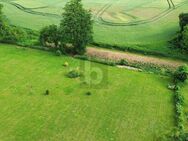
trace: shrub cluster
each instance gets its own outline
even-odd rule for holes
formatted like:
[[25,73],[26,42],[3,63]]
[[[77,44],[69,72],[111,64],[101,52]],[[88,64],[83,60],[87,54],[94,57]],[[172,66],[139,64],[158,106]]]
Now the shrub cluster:
[[77,69],[74,69],[68,72],[67,76],[70,78],[77,78],[82,76],[82,73],[79,68],[75,68]]
[[181,29],[176,35],[171,42],[175,47],[182,50],[182,51],[187,53],[188,51],[188,13],[184,14],[180,14],[179,19],[181,20],[179,21],[180,29]]
[[175,72],[173,76],[173,79],[175,84],[179,82],[185,82],[187,80],[188,76],[188,66],[186,65],[182,65],[184,66],[180,66]]

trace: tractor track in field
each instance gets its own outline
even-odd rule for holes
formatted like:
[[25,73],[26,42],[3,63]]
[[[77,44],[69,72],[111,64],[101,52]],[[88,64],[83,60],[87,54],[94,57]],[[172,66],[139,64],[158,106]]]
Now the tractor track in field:
[[42,12],[32,10],[34,9],[37,9],[48,8],[49,6],[36,7],[32,8],[27,8],[21,5],[11,1],[1,1],[3,2],[11,5],[15,7],[24,12],[31,14],[37,15],[50,17],[55,18],[61,18],[61,15],[49,13]]
[[88,57],[92,57],[97,58],[110,60],[115,61],[120,61],[121,59],[125,59],[127,61],[131,63],[148,64],[156,65],[156,66],[168,68],[174,69],[184,64],[188,64],[188,62],[180,60],[173,60],[166,58],[162,58],[151,56],[147,56],[139,54],[127,52],[113,51],[108,49],[104,49],[92,47],[88,47],[87,50],[86,54]]
[[[99,10],[98,11],[95,15],[95,20],[99,22],[100,24],[101,20],[100,20],[102,16],[107,10],[113,6],[115,2],[111,2],[107,4],[106,4]],[[136,6],[128,9],[127,11],[131,11],[131,10],[144,5],[149,3],[147,2],[145,3],[143,3]],[[124,13],[124,14],[129,15],[131,14]],[[119,1],[120,0],[117,0],[116,3]]]
[[[149,23],[154,22],[166,16],[176,9],[188,3],[188,1],[186,0],[185,1],[180,3],[176,5],[176,8],[169,8],[165,10],[157,15],[149,19],[137,21],[129,22],[125,23],[121,22],[123,23],[118,23],[107,21],[102,18],[102,16],[105,12],[107,10],[113,5],[111,4],[107,6],[107,5],[103,8],[101,9],[103,10],[100,10],[97,16],[97,20],[96,21],[100,24],[111,26],[134,26],[138,25],[145,24]],[[144,5],[143,3],[142,5]]]

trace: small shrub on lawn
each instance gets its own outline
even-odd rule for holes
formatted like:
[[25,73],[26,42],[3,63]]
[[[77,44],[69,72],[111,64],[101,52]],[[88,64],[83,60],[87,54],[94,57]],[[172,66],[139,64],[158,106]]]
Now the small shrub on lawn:
[[93,94],[89,91],[87,92],[86,93],[87,96],[89,96]]
[[79,68],[75,68],[77,69],[74,69],[68,72],[67,76],[70,78],[74,78],[81,77],[82,74]]
[[46,90],[45,93],[45,95],[49,95],[49,90]]

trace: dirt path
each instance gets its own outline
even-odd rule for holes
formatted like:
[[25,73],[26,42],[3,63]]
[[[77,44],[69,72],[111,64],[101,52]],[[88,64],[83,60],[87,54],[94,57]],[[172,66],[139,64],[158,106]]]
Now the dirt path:
[[163,66],[173,68],[175,68],[179,66],[184,64],[188,64],[188,62],[183,61],[179,60],[174,60],[166,58],[162,58],[150,56],[147,56],[139,54],[127,52],[113,51],[112,50],[96,48],[92,47],[88,47],[87,50],[87,55],[91,57],[95,57],[103,59],[115,60],[117,61],[123,59],[124,59],[129,62],[134,63],[151,64],[153,64],[161,67]]

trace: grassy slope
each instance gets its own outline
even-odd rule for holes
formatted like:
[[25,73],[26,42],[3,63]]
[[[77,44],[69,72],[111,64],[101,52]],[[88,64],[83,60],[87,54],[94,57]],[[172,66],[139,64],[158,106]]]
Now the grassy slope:
[[[91,65],[102,70],[108,70],[104,83],[98,87],[89,87],[80,80],[70,79],[64,76],[70,68],[66,68],[61,65],[66,61],[69,61],[70,67],[74,68],[89,62],[85,62],[68,57],[56,57],[51,53],[28,49],[21,48],[9,45],[0,44],[0,51],[0,119],[0,140],[5,141],[23,141],[28,140],[32,141],[41,140],[45,141],[50,140],[56,140],[75,141],[79,140],[102,141],[108,141],[112,140],[117,141],[152,141],[156,140],[157,136],[167,130],[172,128],[174,120],[173,119],[174,113],[172,99],[172,93],[165,87],[168,83],[168,78],[161,77],[156,75],[132,71],[110,67],[94,63]],[[51,91],[49,96],[42,95],[47,88]],[[87,91],[91,91],[93,95],[89,96],[84,95]]]

